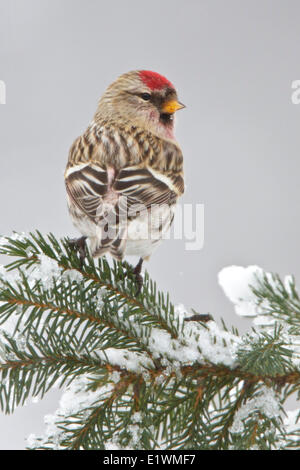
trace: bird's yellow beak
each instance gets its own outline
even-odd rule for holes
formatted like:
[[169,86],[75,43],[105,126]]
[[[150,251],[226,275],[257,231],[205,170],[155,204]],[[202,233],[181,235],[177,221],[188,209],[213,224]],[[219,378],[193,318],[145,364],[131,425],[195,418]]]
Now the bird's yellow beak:
[[176,100],[170,100],[172,101],[168,101],[162,105],[162,111],[163,113],[172,114],[181,109],[185,108],[185,105],[184,105]]

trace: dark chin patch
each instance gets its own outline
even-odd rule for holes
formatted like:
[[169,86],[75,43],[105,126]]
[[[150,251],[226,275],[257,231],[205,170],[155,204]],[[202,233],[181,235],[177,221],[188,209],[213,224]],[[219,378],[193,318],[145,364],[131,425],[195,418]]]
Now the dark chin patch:
[[160,116],[160,122],[164,124],[165,125],[171,124],[173,122],[173,118],[174,118],[173,114],[165,113],[161,113]]

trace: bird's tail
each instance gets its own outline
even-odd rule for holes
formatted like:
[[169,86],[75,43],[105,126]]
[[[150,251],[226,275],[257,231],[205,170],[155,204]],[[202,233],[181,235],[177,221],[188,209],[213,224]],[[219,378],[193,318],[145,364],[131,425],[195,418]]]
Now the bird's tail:
[[90,238],[90,248],[92,256],[96,258],[100,257],[107,253],[108,253],[112,256],[118,260],[122,259],[124,254],[126,243],[126,227],[119,227],[117,235],[113,238],[106,237],[100,236]]

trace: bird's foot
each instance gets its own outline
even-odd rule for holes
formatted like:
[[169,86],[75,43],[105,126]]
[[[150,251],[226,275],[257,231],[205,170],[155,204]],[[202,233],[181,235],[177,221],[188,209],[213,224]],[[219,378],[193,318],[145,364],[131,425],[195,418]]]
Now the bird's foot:
[[87,255],[87,251],[86,240],[88,238],[84,236],[77,239],[69,239],[68,242],[70,247],[75,250],[79,253],[80,265],[82,269],[84,262],[84,261]]
[[128,264],[128,263],[123,261],[123,265],[127,272],[124,276],[128,276],[128,274],[131,278],[133,277],[137,286],[137,290],[136,293],[137,297],[140,293],[143,285],[143,278],[141,274],[142,264],[143,264],[143,260],[141,257],[137,265],[133,269],[132,265]]
[[143,278],[141,274],[142,266],[143,262],[143,258],[140,258],[139,262],[138,263],[134,269],[133,272],[137,286],[136,296],[137,295],[139,295],[141,291],[143,284]]

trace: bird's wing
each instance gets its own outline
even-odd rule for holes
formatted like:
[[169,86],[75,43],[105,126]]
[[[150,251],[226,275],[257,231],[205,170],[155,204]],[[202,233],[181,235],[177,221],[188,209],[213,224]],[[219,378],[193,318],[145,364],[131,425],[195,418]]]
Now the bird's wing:
[[171,205],[175,203],[179,194],[175,185],[173,184],[172,179],[155,170],[150,167],[146,168],[140,168],[136,166],[123,168],[118,174],[113,185],[114,190],[120,195],[127,198],[127,206],[129,210],[134,205],[138,205],[142,206],[146,209],[150,209],[152,206],[166,204]]
[[127,197],[129,206],[132,204],[141,204],[147,209],[154,205],[168,204],[173,205],[176,201],[178,197],[182,195],[184,191],[183,168],[183,160],[180,148],[172,142],[166,141],[160,141],[160,146],[154,141],[152,148],[152,154],[139,165],[133,165],[123,168],[119,171],[114,184],[114,189],[119,193]]
[[103,198],[107,194],[108,181],[107,170],[99,165],[93,163],[88,164],[84,164],[73,167],[72,170],[67,172],[65,177],[66,189],[71,201],[87,216],[94,222],[99,215]]
[[[134,166],[127,167],[119,171],[113,183],[112,188],[114,192],[119,196],[126,197],[128,211],[134,205],[142,206],[147,209],[154,205],[160,205],[165,204],[172,205],[176,202],[178,195],[178,190],[171,179],[155,170]],[[108,192],[108,175],[106,169],[93,163],[78,166],[73,168],[72,171],[67,173],[65,179],[67,191],[71,201],[87,216],[96,223],[102,213],[102,207],[105,203]]]

